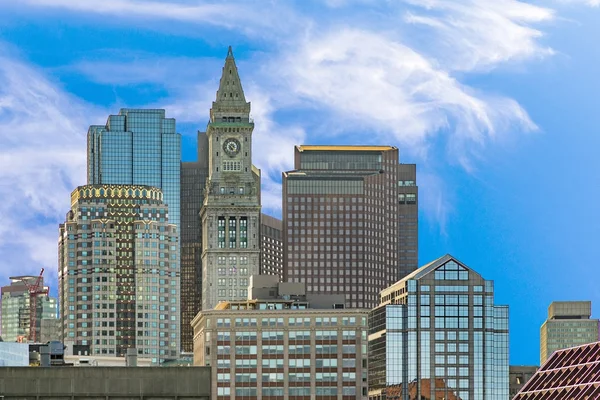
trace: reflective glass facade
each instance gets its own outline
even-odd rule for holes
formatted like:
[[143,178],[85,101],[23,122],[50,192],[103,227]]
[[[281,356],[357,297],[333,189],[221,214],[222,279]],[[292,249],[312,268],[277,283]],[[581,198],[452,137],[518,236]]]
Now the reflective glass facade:
[[427,400],[432,399],[493,400],[503,400],[508,398],[508,307],[494,304],[493,282],[484,280],[475,272],[449,256],[444,256],[410,275],[381,293],[381,306],[371,311],[369,319],[369,398],[376,399]]
[[[1,307],[2,329],[2,339],[7,342],[23,341],[27,342],[30,336],[30,296],[25,285],[21,281],[15,280],[8,286],[2,287],[2,303]],[[57,319],[57,299],[43,295],[38,295],[37,303],[36,330],[36,338],[39,340],[41,336],[41,323],[42,319],[50,318]],[[22,277],[32,284],[37,280],[37,277]],[[43,287],[43,279],[41,284]]]
[[165,118],[165,110],[157,109],[121,109],[118,115],[110,115],[105,126],[91,125],[88,131],[88,184],[122,184],[145,185],[160,188],[164,194],[164,199],[169,208],[169,220],[179,228],[180,222],[180,169],[181,153],[180,136],[176,131],[175,118]]

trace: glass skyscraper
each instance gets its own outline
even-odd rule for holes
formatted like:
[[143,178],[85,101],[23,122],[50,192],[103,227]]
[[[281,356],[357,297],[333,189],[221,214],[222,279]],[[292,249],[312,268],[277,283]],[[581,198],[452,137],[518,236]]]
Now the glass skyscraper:
[[165,118],[165,109],[121,109],[118,115],[110,115],[106,125],[93,125],[89,127],[87,156],[88,164],[88,184],[148,185],[161,189],[169,209],[169,221],[180,227],[180,183],[181,137],[176,131],[175,118]]
[[495,306],[493,281],[484,280],[479,274],[449,255],[445,255],[417,270],[381,292],[381,305],[370,312],[369,320],[369,398],[379,400],[387,399],[416,400],[444,399],[449,400],[508,400],[509,375],[508,320],[508,306]]
[[[2,339],[8,342],[23,341],[27,342],[30,336],[30,295],[26,286],[23,282],[24,280],[33,285],[38,278],[37,276],[20,276],[22,277],[11,278],[11,284],[1,288],[2,298],[1,312],[2,326]],[[36,327],[36,337],[39,341],[41,334],[41,323],[42,319],[57,318],[57,299],[55,298],[39,294],[36,304],[37,308]],[[41,286],[47,288],[42,278]]]

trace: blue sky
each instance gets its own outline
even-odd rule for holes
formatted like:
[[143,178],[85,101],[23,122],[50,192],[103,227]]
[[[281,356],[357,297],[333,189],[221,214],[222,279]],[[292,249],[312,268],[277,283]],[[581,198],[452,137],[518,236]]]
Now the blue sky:
[[263,170],[264,207],[268,212],[280,214],[280,171],[292,168],[293,145],[305,143],[386,144],[399,146],[403,163],[418,163],[420,194],[420,264],[449,252],[496,283],[497,302],[511,305],[511,364],[539,363],[539,327],[552,300],[588,299],[600,305],[594,254],[600,233],[598,174],[600,65],[600,0],[519,1],[515,0],[421,0],[194,1],[104,0],[98,3],[67,0],[0,1],[0,284],[11,274],[36,273],[44,266],[56,291],[57,225],[68,211],[71,189],[85,183],[85,151],[87,126],[102,123],[122,107],[160,107],[177,120],[185,161],[195,157],[195,132],[205,128],[228,45],[232,45],[256,125],[254,139],[255,164]]

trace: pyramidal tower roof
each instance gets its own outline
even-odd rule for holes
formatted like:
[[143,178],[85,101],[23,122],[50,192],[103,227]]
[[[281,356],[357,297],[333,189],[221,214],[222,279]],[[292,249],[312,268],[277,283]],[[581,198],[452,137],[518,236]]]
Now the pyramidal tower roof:
[[223,69],[215,101],[213,103],[211,111],[211,117],[213,114],[236,113],[249,113],[250,109],[250,103],[246,102],[244,93],[233,53],[231,45],[229,46],[227,55]]

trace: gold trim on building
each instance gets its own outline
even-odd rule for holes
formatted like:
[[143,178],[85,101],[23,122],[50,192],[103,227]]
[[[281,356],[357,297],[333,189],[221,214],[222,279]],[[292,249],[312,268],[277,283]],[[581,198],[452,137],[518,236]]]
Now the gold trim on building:
[[295,147],[300,151],[298,152],[309,151],[385,151],[396,150],[397,148],[393,146],[380,146],[350,145],[299,145]]
[[143,185],[116,185],[104,184],[102,185],[86,185],[77,187],[71,194],[71,206],[73,207],[79,200],[103,198],[110,199],[146,199],[159,201],[163,201],[163,194],[161,190],[155,187]]

